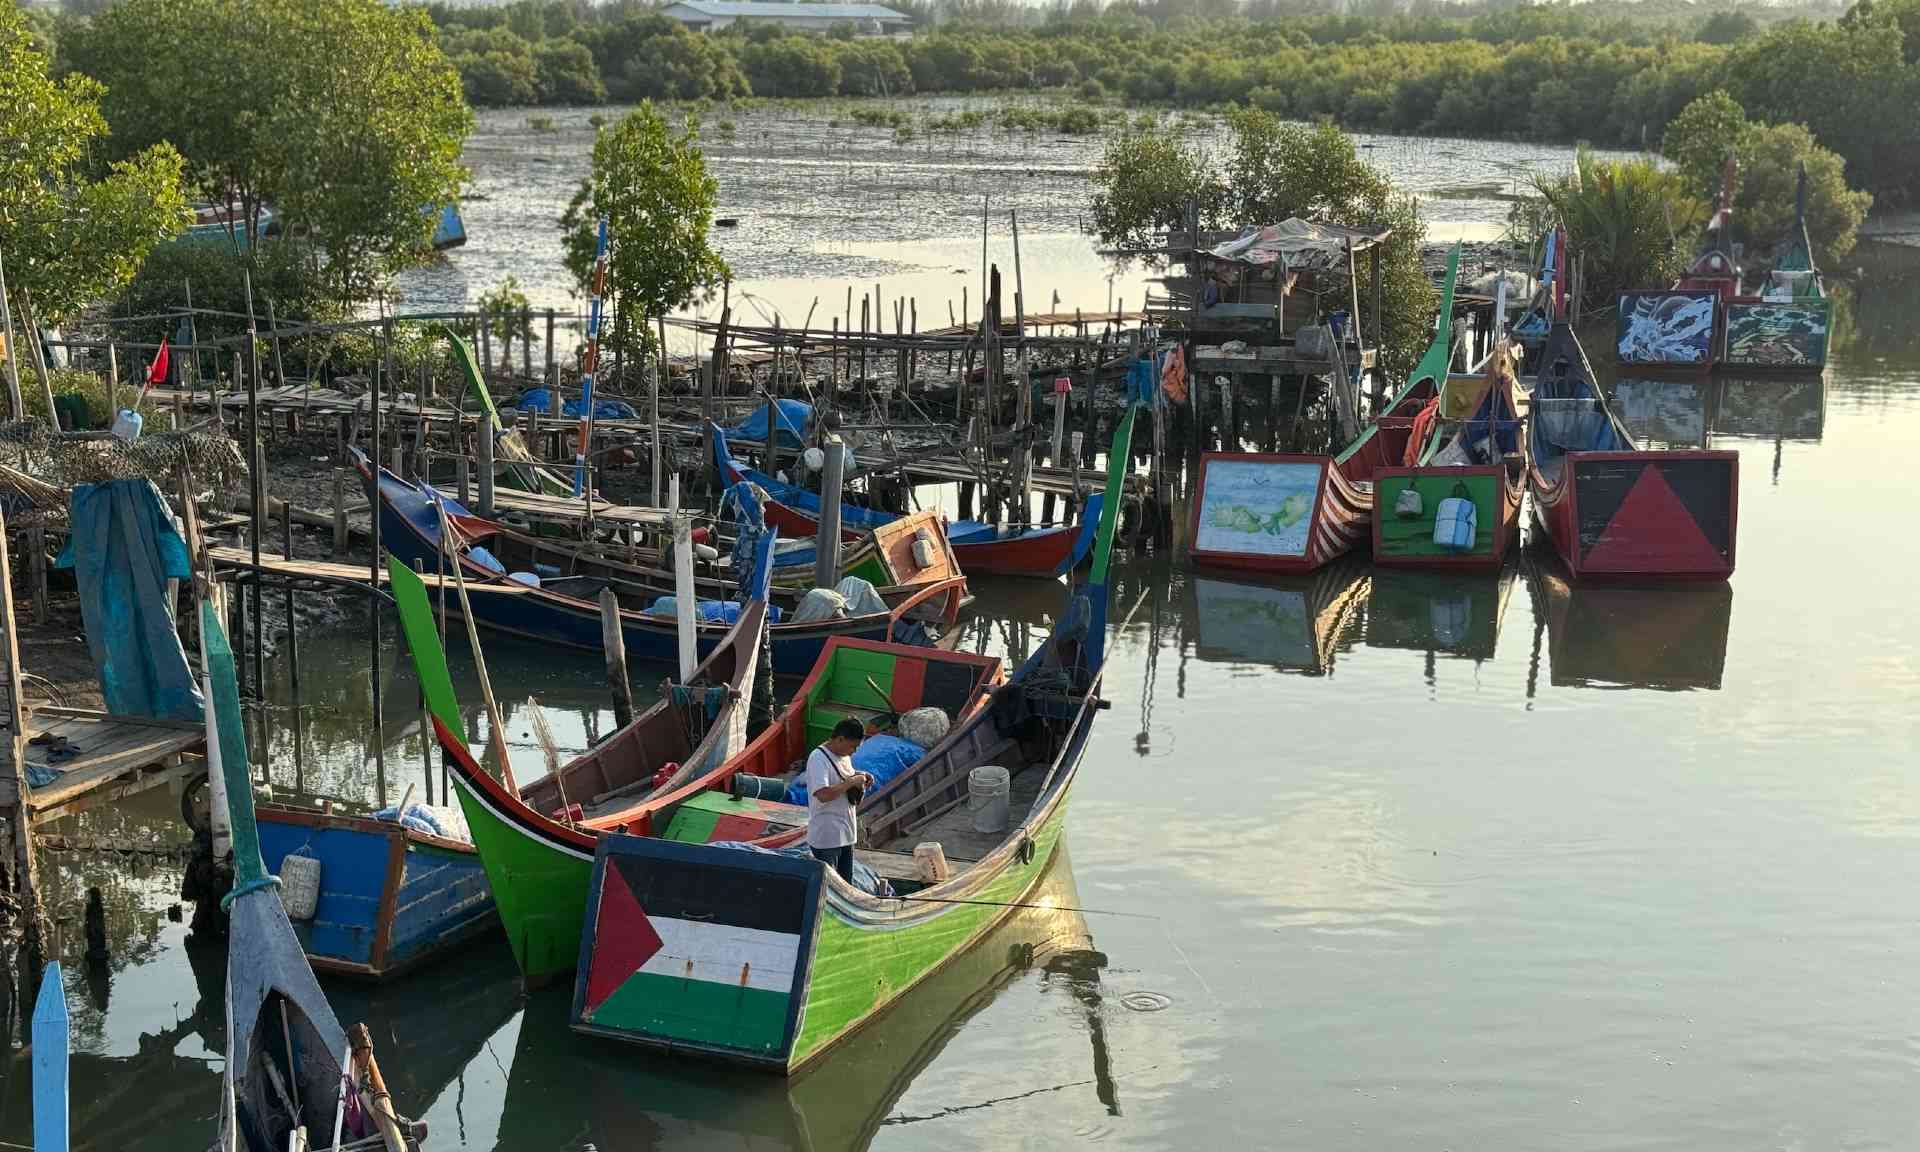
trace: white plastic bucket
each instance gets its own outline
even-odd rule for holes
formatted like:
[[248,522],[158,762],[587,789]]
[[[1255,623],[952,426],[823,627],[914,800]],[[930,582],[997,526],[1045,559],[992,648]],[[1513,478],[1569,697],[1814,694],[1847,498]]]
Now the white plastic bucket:
[[1005,831],[1009,825],[1010,775],[1006,767],[989,765],[973,768],[969,774],[969,793],[968,806],[974,830],[983,833],[996,833]]
[[316,912],[323,865],[317,858],[299,853],[292,853],[283,858],[279,875],[282,884],[280,895],[289,919],[303,921],[310,920]]

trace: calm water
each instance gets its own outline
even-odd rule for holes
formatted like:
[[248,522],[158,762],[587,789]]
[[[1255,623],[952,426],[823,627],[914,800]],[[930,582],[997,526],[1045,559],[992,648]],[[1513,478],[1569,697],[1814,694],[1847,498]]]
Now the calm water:
[[[1120,569],[1115,618],[1148,595],[1109,646],[1108,696],[1068,817],[1071,856],[1049,881],[1085,915],[1066,923],[1023,921],[889,1014],[885,1024],[792,1085],[584,1043],[565,1030],[565,991],[521,998],[497,940],[381,991],[330,983],[342,1019],[371,1022],[402,1109],[427,1118],[437,1149],[1168,1147],[1702,1149],[1906,1147],[1920,1121],[1920,720],[1920,617],[1910,608],[1920,537],[1905,476],[1920,450],[1920,367],[1906,321],[1920,294],[1889,276],[1853,306],[1851,342],[1821,388],[1747,381],[1708,391],[1624,382],[1620,398],[1637,430],[1664,443],[1711,442],[1741,452],[1740,569],[1726,586],[1656,590],[1571,588],[1533,552],[1498,577],[1438,578],[1341,566],[1308,580],[1246,584],[1146,562]],[[222,955],[200,951],[166,915],[180,878],[166,861],[54,853],[44,871],[63,910],[76,1032],[75,1134],[91,1148],[180,1149],[206,1140],[220,1072]],[[276,787],[371,800],[380,783],[367,756],[367,630],[356,622],[303,640],[306,714],[273,718],[270,775]],[[597,662],[493,640],[487,650],[504,699],[538,697],[564,750],[608,728]],[[1044,636],[1058,588],[982,582],[967,647],[1014,652]],[[389,630],[386,792],[425,784],[411,679]],[[124,841],[179,836],[165,794],[76,818],[68,834]],[[107,889],[116,958],[104,980],[83,975],[77,904],[86,884]],[[14,1058],[0,1100],[0,1140],[27,1139],[26,1061]],[[523,774],[539,762],[523,712],[506,722]]]

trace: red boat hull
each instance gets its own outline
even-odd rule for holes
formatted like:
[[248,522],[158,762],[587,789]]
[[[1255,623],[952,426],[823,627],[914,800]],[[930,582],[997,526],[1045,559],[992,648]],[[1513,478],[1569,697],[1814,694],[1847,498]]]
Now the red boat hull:
[[1734,571],[1738,497],[1738,454],[1730,451],[1689,450],[1664,452],[1627,451],[1570,453],[1563,458],[1556,474],[1531,473],[1535,517],[1575,580],[1714,580],[1727,578]]
[[[990,574],[1053,577],[1073,553],[1080,529],[1073,524],[1041,529],[988,541],[965,542],[949,540],[949,544],[963,572],[970,574]],[[769,499],[762,506],[767,523],[778,528],[783,538],[810,537],[818,534],[819,522],[810,514]],[[850,542],[860,539],[861,533],[842,531],[843,540]]]

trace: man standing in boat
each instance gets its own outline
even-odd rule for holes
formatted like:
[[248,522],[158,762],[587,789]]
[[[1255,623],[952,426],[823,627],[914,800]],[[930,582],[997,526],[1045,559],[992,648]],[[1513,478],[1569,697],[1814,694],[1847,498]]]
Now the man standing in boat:
[[839,721],[829,738],[810,753],[805,769],[808,809],[807,843],[815,856],[852,884],[854,845],[857,839],[856,808],[860,795],[874,784],[871,775],[853,769],[849,758],[865,737],[861,723],[849,718]]

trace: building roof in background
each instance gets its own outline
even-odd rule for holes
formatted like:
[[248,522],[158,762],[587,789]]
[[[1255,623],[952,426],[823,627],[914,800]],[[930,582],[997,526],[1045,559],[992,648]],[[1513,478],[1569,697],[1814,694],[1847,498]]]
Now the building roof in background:
[[795,0],[678,0],[668,8],[682,8],[717,18],[769,18],[792,17],[849,21],[872,20],[887,22],[911,21],[909,16],[879,4],[853,3],[808,3]]

